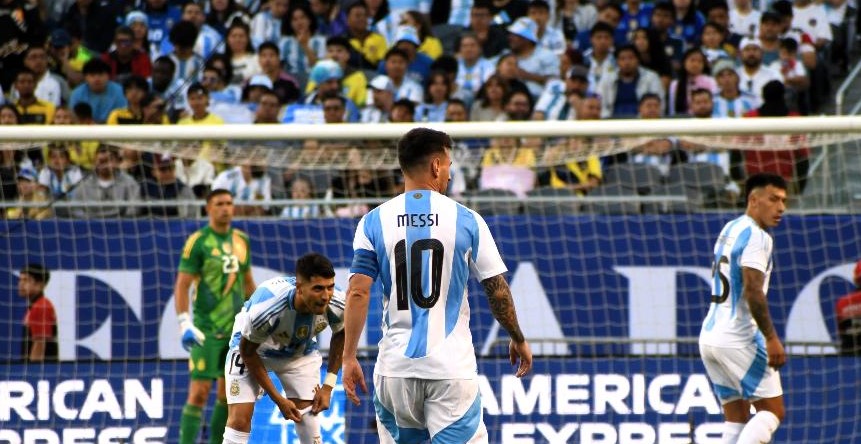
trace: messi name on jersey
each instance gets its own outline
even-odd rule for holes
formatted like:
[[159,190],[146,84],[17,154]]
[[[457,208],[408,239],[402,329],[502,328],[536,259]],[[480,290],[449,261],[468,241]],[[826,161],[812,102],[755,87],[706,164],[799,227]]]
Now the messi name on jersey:
[[438,213],[421,213],[417,214],[401,214],[397,216],[397,227],[412,227],[421,228],[426,227],[439,226],[439,217]]

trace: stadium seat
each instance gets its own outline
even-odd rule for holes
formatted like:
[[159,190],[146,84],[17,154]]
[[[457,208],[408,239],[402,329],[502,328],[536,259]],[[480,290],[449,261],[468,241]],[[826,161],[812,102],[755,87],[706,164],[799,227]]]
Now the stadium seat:
[[718,207],[720,203],[724,200],[722,196],[727,184],[727,178],[722,168],[715,164],[704,162],[695,162],[691,163],[677,164],[670,168],[668,183],[673,184],[681,184],[688,188],[693,189],[699,192],[703,199],[703,206],[711,208]]
[[[578,198],[577,194],[572,190],[568,188],[562,188],[543,187],[534,189],[527,193],[528,197],[524,204],[524,213],[530,215],[544,215],[559,216],[575,214],[579,212],[580,208],[580,203],[574,200]],[[556,200],[540,201],[533,200],[534,197],[547,198],[556,198]]]
[[687,187],[679,182],[672,184],[668,184],[660,185],[652,189],[651,196],[680,196],[684,197],[688,200],[684,202],[673,201],[655,202],[647,202],[642,205],[643,213],[659,213],[663,214],[670,213],[687,213],[699,211],[702,207],[702,196],[697,190]]
[[318,170],[304,170],[297,172],[296,177],[303,177],[309,180],[312,184],[315,197],[320,198],[325,196],[328,189],[331,187],[332,175],[331,171],[327,170]]
[[619,199],[625,197],[630,197],[636,193],[631,189],[618,184],[605,184],[592,190],[588,195],[589,198],[600,198],[604,197],[611,198],[606,201],[588,202],[586,206],[587,211],[602,214],[636,214],[640,213],[640,204],[629,200]]
[[603,182],[606,184],[618,184],[630,189],[634,189],[640,194],[649,194],[653,188],[658,186],[662,183],[663,179],[661,172],[656,166],[647,164],[635,163],[617,163],[606,168],[603,175]]
[[[483,216],[496,215],[511,215],[520,213],[520,203],[518,198],[515,193],[507,190],[497,189],[490,188],[469,193],[464,195],[468,206]],[[500,199],[493,201],[488,201],[476,200],[475,198],[487,198]]]

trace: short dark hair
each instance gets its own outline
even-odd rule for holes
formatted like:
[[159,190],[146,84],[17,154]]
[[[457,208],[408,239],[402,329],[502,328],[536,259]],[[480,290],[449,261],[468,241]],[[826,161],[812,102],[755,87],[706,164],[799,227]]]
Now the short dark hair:
[[545,9],[543,10],[549,11],[550,7],[549,3],[545,0],[534,0],[529,3],[528,8]]
[[599,22],[594,23],[596,24],[591,28],[589,36],[591,37],[600,32],[604,32],[608,34],[612,37],[614,34],[615,30],[610,24],[603,22]]
[[280,56],[281,51],[277,44],[271,41],[264,41],[264,42],[260,44],[257,50],[258,55],[262,50],[267,49],[274,51],[276,54]]
[[697,95],[707,95],[711,98],[713,98],[713,94],[711,90],[704,88],[699,87],[701,88],[696,88],[691,91],[691,98],[692,98]]
[[110,74],[110,66],[104,61],[100,58],[96,57],[91,59],[84,64],[82,71],[84,75],[93,74]]
[[451,74],[456,75],[458,71],[458,67],[459,63],[457,59],[453,56],[449,54],[441,54],[437,59],[433,61],[430,67],[430,71],[440,71]]
[[326,47],[333,46],[340,46],[349,51],[351,51],[352,47],[350,41],[346,37],[339,35],[335,36],[332,36],[326,39]]
[[124,26],[119,26],[115,29],[114,34],[115,38],[116,36],[123,35],[133,37],[134,33],[130,27],[126,26],[122,25]]
[[658,11],[662,11],[670,13],[671,15],[675,16],[675,7],[672,2],[668,1],[659,1],[654,4],[652,15]]
[[209,96],[209,93],[206,87],[199,82],[194,82],[189,86],[185,96],[189,97],[193,94],[200,93],[204,94],[205,96]]
[[412,170],[426,162],[430,156],[440,153],[444,153],[446,148],[450,149],[453,145],[452,140],[448,134],[440,131],[428,128],[414,128],[405,134],[399,141],[397,147],[399,164],[401,168],[405,173]]
[[120,159],[120,154],[119,150],[116,146],[100,143],[96,149],[96,155],[103,153],[107,153],[116,160]]
[[169,42],[178,47],[190,48],[194,46],[199,32],[196,26],[191,21],[183,20],[173,25],[169,32]]
[[368,12],[368,8],[366,4],[362,1],[355,1],[347,6],[345,10],[345,15],[349,15],[353,9],[360,8],[364,9],[367,13]]
[[150,92],[150,87],[149,83],[144,77],[137,75],[131,75],[124,80],[122,86],[124,92],[132,88],[136,88],[141,90],[145,92]]
[[171,68],[171,71],[175,73],[176,69],[176,64],[169,56],[165,55],[164,55],[157,58],[153,61],[153,65],[157,64],[158,63],[164,63],[168,64]]
[[618,59],[620,54],[623,52],[628,51],[632,52],[637,60],[640,61],[640,57],[639,52],[633,44],[629,43],[627,44],[621,45],[616,48],[614,52],[614,59]]
[[746,179],[744,187],[745,192],[745,196],[749,196],[752,191],[758,188],[763,188],[769,185],[782,190],[787,190],[788,185],[785,179],[781,176],[777,174],[764,172],[762,173],[757,173],[750,176]]
[[327,257],[318,253],[313,252],[301,256],[296,262],[295,272],[298,279],[309,280],[313,277],[331,278],[335,277],[335,273],[333,265]]
[[408,111],[410,116],[413,116],[415,113],[416,106],[415,102],[411,101],[412,100],[406,98],[402,98],[394,102],[392,106],[392,110],[397,107],[405,107]]
[[638,106],[642,106],[645,101],[649,100],[656,100],[660,103],[662,102],[661,98],[658,94],[654,93],[646,93],[639,99]]
[[16,81],[18,77],[22,75],[28,75],[34,78],[35,80],[36,76],[35,72],[28,68],[24,67],[20,67],[15,75],[15,77]]
[[93,112],[92,107],[89,103],[83,102],[79,102],[73,106],[72,110],[74,114],[78,120],[88,120],[93,118]]
[[233,193],[226,189],[222,188],[217,188],[212,190],[206,195],[205,200],[207,204],[214,198],[221,195],[229,195],[233,198]]
[[386,53],[384,59],[386,62],[390,57],[394,56],[398,56],[402,58],[407,61],[409,60],[409,57],[407,53],[403,50],[397,47],[391,47]]
[[780,40],[780,48],[785,50],[791,54],[795,54],[798,50],[799,45],[795,39],[791,37],[787,37]]
[[40,264],[36,263],[31,263],[24,266],[20,271],[20,275],[26,274],[30,276],[35,280],[43,284],[47,284],[50,278],[50,271],[44,266]]
[[344,108],[346,105],[346,99],[339,92],[335,91],[330,91],[320,97],[320,102],[323,103],[328,100],[338,100]]

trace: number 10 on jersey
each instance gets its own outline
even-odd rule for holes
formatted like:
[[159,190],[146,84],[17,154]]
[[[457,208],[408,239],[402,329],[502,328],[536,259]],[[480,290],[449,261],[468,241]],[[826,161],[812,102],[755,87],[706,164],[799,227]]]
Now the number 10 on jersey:
[[[413,242],[409,249],[409,256],[407,256],[406,240],[401,240],[395,245],[396,281],[397,294],[396,301],[398,310],[409,310],[409,300],[407,294],[408,280],[407,275],[409,271],[409,294],[416,306],[425,309],[431,309],[439,299],[441,288],[442,270],[444,255],[444,246],[438,239],[421,239]],[[423,275],[428,266],[430,267],[430,295],[425,295],[423,285]],[[430,251],[430,264],[425,263],[425,251]]]

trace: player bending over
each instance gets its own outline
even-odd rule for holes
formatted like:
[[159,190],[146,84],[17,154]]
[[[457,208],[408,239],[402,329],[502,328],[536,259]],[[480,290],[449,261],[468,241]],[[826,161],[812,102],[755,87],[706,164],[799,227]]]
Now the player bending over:
[[[773,239],[765,229],[777,226],[786,208],[786,181],[778,175],[762,173],[750,176],[746,181],[747,207],[745,214],[727,223],[722,230],[715,245],[711,305],[702,327],[699,339],[700,353],[708,375],[723,406],[725,420],[722,443],[769,443],[784,416],[783,394],[778,369],[787,361],[784,349],[771,320],[766,298],[772,266]],[[756,414],[750,418],[750,404],[756,409]]]
[[[333,264],[321,254],[311,253],[299,258],[296,265],[296,277],[278,277],[263,282],[236,316],[225,372],[227,385],[228,418],[223,437],[223,444],[243,444],[249,442],[252,415],[260,388],[267,393],[285,417],[294,421],[301,444],[321,444],[320,426],[316,415],[329,408],[331,393],[340,370],[344,339],[343,323],[344,305],[344,293],[335,289]],[[329,326],[332,330],[328,361],[328,373],[322,386],[318,385],[322,357],[318,350],[317,335]],[[266,371],[274,372],[282,384],[286,397],[279,394]]]

